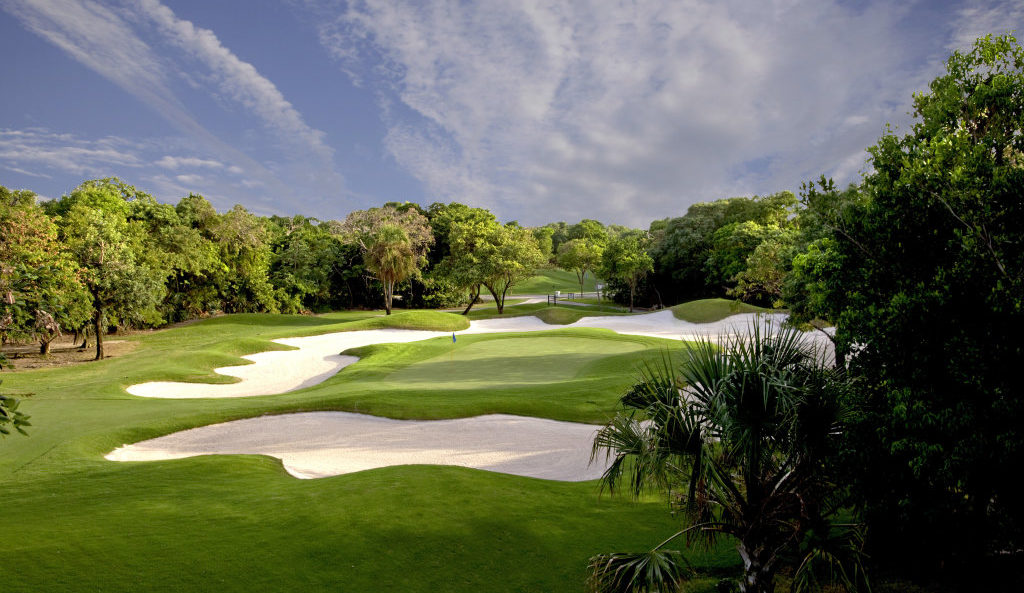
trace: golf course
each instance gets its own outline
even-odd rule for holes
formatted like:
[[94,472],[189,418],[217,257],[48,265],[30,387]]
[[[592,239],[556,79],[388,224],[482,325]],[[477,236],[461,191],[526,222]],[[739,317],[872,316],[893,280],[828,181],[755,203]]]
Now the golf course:
[[[22,399],[21,411],[31,416],[29,435],[7,437],[0,462],[10,555],[25,562],[4,571],[5,591],[115,591],[130,583],[133,591],[381,591],[580,591],[590,557],[605,550],[641,548],[677,529],[659,492],[634,500],[601,492],[598,480],[552,480],[445,465],[407,464],[300,481],[286,471],[279,459],[266,455],[203,455],[162,461],[118,462],[104,458],[118,447],[209,425],[265,416],[329,411],[403,420],[472,419],[489,415],[593,425],[607,421],[642,363],[653,363],[688,346],[681,339],[619,333],[604,328],[549,325],[532,316],[515,316],[514,305],[502,319],[466,321],[462,316],[432,311],[407,311],[386,318],[369,311],[310,316],[250,314],[226,315],[166,329],[121,336],[123,354],[95,362],[3,373],[5,391]],[[353,361],[316,384],[282,393],[248,397],[135,397],[126,388],[153,381],[190,383],[215,388],[239,381],[213,369],[247,364],[241,356],[287,354],[297,350],[273,340],[349,338],[378,331],[432,333],[436,336],[407,343],[373,343],[344,351]],[[719,575],[733,572],[738,561],[730,544],[689,553],[697,575],[691,590],[711,590]],[[721,301],[719,316],[746,324],[746,315],[729,317],[729,302]],[[360,449],[387,448],[368,432]],[[618,321],[620,317],[593,317],[579,307],[583,322]],[[292,429],[288,441],[303,441],[312,435]],[[491,322],[494,332],[477,332]]]

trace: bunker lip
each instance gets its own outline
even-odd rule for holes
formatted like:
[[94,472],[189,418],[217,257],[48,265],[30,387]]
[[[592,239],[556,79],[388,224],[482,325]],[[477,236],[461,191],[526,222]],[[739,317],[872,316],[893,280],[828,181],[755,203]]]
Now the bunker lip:
[[[296,348],[292,350],[261,352],[241,357],[253,363],[213,369],[218,374],[239,378],[238,382],[227,384],[172,382],[148,382],[129,386],[126,392],[139,397],[179,399],[251,397],[286,393],[321,383],[357,361],[357,357],[338,354],[351,348],[387,343],[404,343],[451,335],[451,332],[392,329],[379,329],[326,334],[317,336],[278,339],[273,342]],[[696,324],[676,319],[670,310],[640,315],[585,317],[570,325],[550,325],[533,316],[502,318],[472,321],[470,328],[456,333],[463,334],[539,331],[578,327],[605,328],[625,335],[638,335],[672,339],[695,339],[699,337],[717,337],[744,331],[754,320],[755,314],[735,315],[717,322]],[[781,321],[787,316],[781,314],[770,314],[771,318]]]
[[105,456],[107,460],[124,462],[167,460],[214,454],[262,454],[280,459],[287,472],[296,478],[312,479],[392,466],[418,464],[458,466],[541,479],[564,481],[585,481],[599,478],[608,466],[603,456],[590,463],[591,446],[598,427],[593,425],[501,414],[446,420],[398,420],[344,412],[308,412],[251,418],[196,428],[120,447]]

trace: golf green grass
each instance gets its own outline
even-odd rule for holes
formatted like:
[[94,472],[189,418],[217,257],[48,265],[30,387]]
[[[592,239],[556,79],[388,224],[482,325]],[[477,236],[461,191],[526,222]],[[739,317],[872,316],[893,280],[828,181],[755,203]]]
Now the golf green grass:
[[[580,292],[580,284],[575,272],[563,270],[558,268],[543,268],[537,270],[534,276],[513,287],[512,294],[551,294],[558,290],[564,292]],[[593,274],[588,272],[584,282],[584,291],[589,292],[595,291],[596,282]]]
[[625,314],[620,308],[612,306],[597,306],[549,305],[545,303],[530,303],[506,308],[500,316],[494,308],[471,311],[468,316],[471,320],[527,316],[532,315],[551,325],[565,325],[573,323],[584,317],[593,316],[608,316]]
[[691,301],[674,306],[670,308],[676,318],[693,323],[707,323],[721,320],[732,315],[747,313],[762,313],[773,312],[773,310],[723,298],[711,298]]
[[[600,496],[595,482],[559,483],[458,468],[425,466],[393,467],[305,482],[288,477],[277,460],[258,456],[212,456],[162,462],[110,463],[101,457],[117,446],[196,426],[267,413],[318,410],[360,411],[401,418],[446,418],[499,412],[596,423],[607,417],[639,362],[680,343],[589,329],[568,329],[540,334],[486,334],[359,348],[362,360],[318,386],[282,395],[216,400],[165,400],[133,398],[122,388],[146,380],[219,380],[211,368],[239,363],[237,356],[276,347],[269,339],[347,330],[370,324],[431,323],[423,316],[380,318],[370,311],[319,316],[230,315],[171,329],[122,337],[140,344],[123,357],[66,367],[3,373],[3,392],[25,398],[21,408],[33,418],[28,437],[14,436],[0,440],[0,503],[5,507],[5,551],[12,560],[0,567],[4,591],[581,591],[587,558],[595,553],[646,549],[677,529],[661,497],[638,502]],[[727,543],[709,552],[692,554],[697,569],[714,574],[736,567],[735,551]]]

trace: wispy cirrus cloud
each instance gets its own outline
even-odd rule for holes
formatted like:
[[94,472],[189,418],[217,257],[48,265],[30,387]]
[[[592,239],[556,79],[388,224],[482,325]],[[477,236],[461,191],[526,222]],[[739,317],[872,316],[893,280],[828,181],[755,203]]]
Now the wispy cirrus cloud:
[[[235,166],[228,166],[206,156],[184,153],[173,155],[165,153],[170,147],[186,151],[191,143],[186,138],[162,138],[138,141],[116,136],[85,138],[70,133],[57,133],[45,128],[36,127],[21,129],[0,129],[0,184],[6,171],[39,178],[67,178],[69,173],[77,180],[115,176],[130,180],[134,184],[172,203],[191,192],[206,195],[218,208],[226,209],[235,203],[226,196],[237,195],[239,189],[264,188],[263,183],[253,179],[243,170]],[[274,212],[255,204],[253,208],[267,214]],[[78,181],[62,189],[68,192]]]
[[144,163],[137,155],[138,144],[122,137],[108,136],[91,141],[85,141],[68,134],[54,133],[44,128],[32,128],[22,130],[0,129],[0,161],[5,169],[33,176],[45,176],[47,171],[65,172],[83,176],[102,176],[113,167],[128,168],[137,168]]
[[320,41],[357,83],[383,88],[381,105],[390,130],[385,142],[390,154],[441,199],[458,199],[493,208],[506,217],[532,222],[593,216],[609,221],[644,224],[654,217],[681,214],[689,203],[732,195],[794,189],[801,181],[826,173],[843,183],[854,179],[886,123],[906,123],[912,92],[923,89],[937,71],[954,25],[947,16],[930,14],[926,3],[897,4],[880,0],[853,4],[838,1],[714,2],[702,0],[570,3],[356,0],[346,5],[320,0],[306,2],[323,16]]
[[[273,83],[223,45],[214,33],[177,17],[171,9],[156,0],[125,0],[115,3],[103,3],[92,0],[0,0],[0,7],[19,19],[25,27],[64,51],[73,58],[139,99],[193,139],[203,151],[217,155],[217,159],[260,180],[261,184],[277,196],[288,195],[291,178],[297,176],[312,183],[306,189],[336,189],[345,183],[334,166],[332,149],[326,144],[324,133],[309,126],[300,114]],[[263,128],[276,137],[281,157],[266,165],[212,133],[191,113],[176,87],[184,79],[209,94],[227,98],[261,123]],[[202,75],[197,77],[190,73],[195,67]],[[179,54],[168,52],[166,48],[176,48]],[[183,59],[190,60],[186,68]]]

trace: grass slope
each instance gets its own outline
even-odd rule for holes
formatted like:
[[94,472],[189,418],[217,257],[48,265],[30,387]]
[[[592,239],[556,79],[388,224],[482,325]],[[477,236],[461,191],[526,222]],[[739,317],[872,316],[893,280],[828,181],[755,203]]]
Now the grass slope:
[[471,320],[527,316],[531,315],[537,317],[546,323],[554,325],[566,325],[588,316],[605,316],[625,314],[621,309],[613,306],[590,306],[586,307],[567,305],[550,306],[545,303],[532,303],[510,307],[506,307],[503,314],[499,315],[494,308],[477,310],[472,310],[468,316]]
[[[101,456],[119,445],[198,425],[267,413],[323,409],[366,411],[398,417],[450,417],[492,412],[518,413],[572,420],[600,420],[610,412],[621,388],[633,379],[626,370],[644,358],[658,356],[668,342],[582,329],[536,334],[462,336],[455,345],[446,337],[414,344],[367,347],[364,359],[318,387],[276,396],[214,400],[156,400],[130,397],[122,387],[153,378],[213,378],[211,368],[239,362],[236,356],[273,347],[269,339],[351,329],[368,324],[421,323],[425,316],[374,318],[372,313],[340,313],[318,317],[233,315],[163,331],[125,337],[140,343],[132,353],[115,359],[69,367],[3,373],[4,392],[27,397],[22,408],[33,417],[29,436],[0,439],[0,503],[5,509],[5,553],[18,560],[0,569],[5,591],[381,591],[580,591],[588,557],[598,552],[645,549],[676,529],[661,500],[633,502],[599,496],[595,483],[558,483],[457,468],[405,466],[302,482],[287,475],[276,460],[257,456],[214,456],[153,463],[113,463]],[[700,569],[713,573],[736,567],[735,551],[725,543],[709,553],[693,553]]]
[[693,323],[707,323],[717,321],[736,314],[769,312],[773,310],[736,301],[719,298],[711,298],[692,301],[677,305],[670,308],[676,318]]
[[[576,273],[556,268],[543,268],[538,270],[534,276],[513,287],[512,294],[550,294],[557,290],[564,292],[579,292],[580,286]],[[584,283],[584,291],[589,292],[594,291],[596,282],[592,273],[588,273]]]

